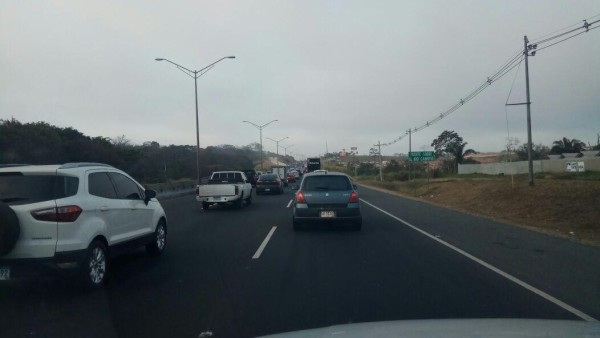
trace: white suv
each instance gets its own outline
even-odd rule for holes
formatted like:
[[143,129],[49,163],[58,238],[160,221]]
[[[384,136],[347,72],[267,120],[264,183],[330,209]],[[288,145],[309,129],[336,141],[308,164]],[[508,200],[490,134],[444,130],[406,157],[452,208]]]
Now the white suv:
[[70,163],[62,165],[0,165],[0,280],[7,280],[20,273],[45,266],[76,271],[86,286],[93,288],[100,287],[105,280],[108,258],[124,251],[142,246],[151,254],[160,255],[166,246],[167,225],[165,212],[156,198],[156,191],[146,190],[126,173],[108,165],[95,163]]

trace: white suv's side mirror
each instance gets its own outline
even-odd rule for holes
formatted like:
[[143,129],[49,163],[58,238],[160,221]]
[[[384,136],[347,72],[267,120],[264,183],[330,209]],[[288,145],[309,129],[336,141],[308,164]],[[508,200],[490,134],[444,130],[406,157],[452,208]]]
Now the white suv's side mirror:
[[156,197],[156,191],[152,190],[145,190],[145,197],[144,202],[147,206],[151,199]]

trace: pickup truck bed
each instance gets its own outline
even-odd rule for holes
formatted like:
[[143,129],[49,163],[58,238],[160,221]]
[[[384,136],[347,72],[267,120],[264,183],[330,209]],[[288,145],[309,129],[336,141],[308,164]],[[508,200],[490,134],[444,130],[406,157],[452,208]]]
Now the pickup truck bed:
[[197,188],[197,194],[196,199],[202,203],[203,209],[208,209],[213,204],[222,204],[235,203],[239,208],[243,207],[244,201],[249,205],[252,201],[252,189],[250,184],[247,180],[242,172],[214,172],[207,184],[199,185]]

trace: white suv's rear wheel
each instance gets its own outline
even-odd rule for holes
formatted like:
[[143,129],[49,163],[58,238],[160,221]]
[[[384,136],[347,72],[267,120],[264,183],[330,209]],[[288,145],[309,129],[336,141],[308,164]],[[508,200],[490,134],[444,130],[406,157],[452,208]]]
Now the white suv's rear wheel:
[[81,267],[81,275],[84,286],[93,289],[99,288],[103,285],[106,276],[107,262],[107,250],[104,244],[100,241],[93,241],[88,248],[88,254]]

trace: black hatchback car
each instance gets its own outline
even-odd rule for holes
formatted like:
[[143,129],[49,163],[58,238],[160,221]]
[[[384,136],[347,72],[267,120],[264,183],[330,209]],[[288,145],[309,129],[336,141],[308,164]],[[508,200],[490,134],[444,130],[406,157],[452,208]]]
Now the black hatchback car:
[[312,173],[305,174],[303,178],[298,191],[296,192],[293,207],[293,226],[294,230],[298,230],[306,223],[328,224],[337,223],[346,223],[351,225],[354,230],[360,230],[362,226],[362,218],[359,201],[359,195],[349,176],[343,173],[331,172],[320,170]]

